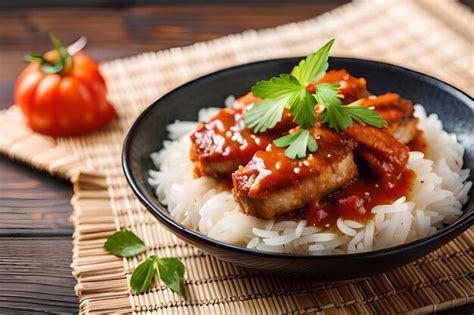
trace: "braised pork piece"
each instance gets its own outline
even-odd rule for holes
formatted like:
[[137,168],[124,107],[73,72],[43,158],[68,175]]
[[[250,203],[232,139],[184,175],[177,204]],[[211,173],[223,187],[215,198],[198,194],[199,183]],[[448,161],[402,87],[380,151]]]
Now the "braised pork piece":
[[262,218],[273,218],[285,213],[298,209],[347,184],[357,175],[357,168],[354,161],[352,152],[356,145],[352,139],[329,129],[323,124],[319,124],[311,129],[311,134],[317,139],[320,148],[317,152],[308,154],[305,158],[296,160],[288,158],[284,153],[284,149],[271,145],[264,151],[258,151],[247,165],[234,172],[232,176],[234,189],[234,196],[241,205],[244,212],[251,215]]
[[406,144],[414,139],[417,131],[416,126],[418,122],[417,118],[413,116],[413,104],[411,101],[401,98],[400,95],[393,93],[387,93],[379,96],[371,96],[361,99],[358,103],[360,106],[372,108],[388,123],[388,129],[401,143]]

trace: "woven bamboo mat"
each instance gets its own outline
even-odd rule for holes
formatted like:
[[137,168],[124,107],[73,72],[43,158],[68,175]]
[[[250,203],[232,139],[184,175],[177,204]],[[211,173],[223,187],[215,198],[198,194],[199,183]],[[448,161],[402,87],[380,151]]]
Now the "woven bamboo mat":
[[[123,139],[132,122],[143,109],[163,94],[192,79],[222,68],[263,59],[308,54],[332,36],[337,39],[333,51],[334,55],[356,56],[396,63],[434,75],[474,95],[473,38],[473,14],[466,8],[452,1],[400,1],[388,2],[360,1],[346,5],[316,18],[271,29],[252,31],[186,47],[144,54],[103,64],[102,69],[108,83],[111,99],[120,116],[104,129],[82,137],[54,139],[31,133],[22,123],[19,111],[15,106],[0,114],[0,150],[12,158],[21,160],[35,167],[69,179],[74,183],[73,220],[75,226],[72,270],[78,282],[76,290],[81,302],[81,313],[224,313],[232,314],[318,312],[339,313],[386,313],[425,312],[444,309],[474,301],[472,257],[474,229],[469,230],[445,246],[414,263],[374,277],[338,283],[318,283],[274,277],[236,267],[199,252],[164,230],[133,196],[121,171],[120,156]],[[131,272],[146,255],[124,260],[108,254],[102,248],[106,237],[121,228],[131,229],[146,241],[149,254],[180,257],[187,267],[186,284],[188,295],[186,300],[174,295],[158,282],[145,294],[135,295],[130,292],[128,282]]]

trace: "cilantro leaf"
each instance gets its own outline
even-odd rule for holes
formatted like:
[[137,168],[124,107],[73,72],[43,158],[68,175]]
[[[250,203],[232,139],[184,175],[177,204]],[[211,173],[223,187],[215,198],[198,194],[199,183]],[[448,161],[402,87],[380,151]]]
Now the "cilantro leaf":
[[158,260],[158,268],[160,277],[163,282],[173,291],[177,293],[182,296],[185,296],[185,292],[183,279],[185,271],[185,268],[182,262],[175,258],[163,258]]
[[328,68],[328,63],[329,51],[334,43],[334,39],[332,39],[322,47],[319,50],[300,61],[298,65],[294,67],[291,73],[301,84],[305,85],[309,82],[313,82],[317,81],[322,78]]
[[305,88],[300,84],[296,78],[290,75],[286,74],[281,74],[280,76],[271,78],[270,80],[260,81],[253,85],[251,89],[254,96],[264,99],[277,99],[284,96],[290,97],[294,93]]
[[294,122],[301,126],[304,129],[310,128],[314,123],[316,119],[316,113],[313,106],[317,103],[313,95],[308,92],[305,89],[295,94],[289,99],[288,103],[292,117]]
[[139,264],[133,273],[130,279],[130,286],[132,290],[138,293],[142,293],[148,289],[156,273],[158,261],[156,256],[151,256]]
[[307,129],[303,129],[296,132],[292,134],[287,135],[278,139],[273,142],[277,147],[282,147],[289,146],[285,151],[285,155],[291,159],[304,158],[308,149],[311,152],[317,152],[318,148],[317,142]]
[[289,97],[284,96],[277,99],[266,99],[260,102],[253,104],[247,111],[244,118],[244,123],[247,128],[252,128],[255,133],[263,132],[269,129],[274,127],[277,123],[281,121],[284,109],[287,103]]
[[146,249],[144,242],[136,235],[131,231],[125,230],[121,230],[123,231],[118,231],[111,236],[108,237],[104,245],[105,250],[117,256],[124,257],[131,257],[139,254],[145,251]]
[[363,125],[365,124],[374,126],[375,127],[380,128],[388,124],[377,112],[366,107],[358,106],[354,106],[349,105],[343,107],[349,114],[352,119]]

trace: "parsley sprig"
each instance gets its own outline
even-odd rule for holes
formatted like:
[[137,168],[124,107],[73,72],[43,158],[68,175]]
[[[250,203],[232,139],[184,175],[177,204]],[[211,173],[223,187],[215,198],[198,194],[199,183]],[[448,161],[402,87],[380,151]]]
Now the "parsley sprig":
[[322,115],[322,121],[328,124],[329,127],[339,132],[351,126],[353,120],[363,125],[368,124],[379,128],[383,127],[386,123],[378,113],[368,108],[356,105],[357,101],[348,105],[343,105],[342,101],[337,97],[339,86],[336,84],[329,84],[325,83],[316,85],[316,92],[315,96],[318,102],[325,110]]
[[254,132],[259,133],[272,128],[281,121],[285,108],[289,109],[293,122],[299,125],[300,129],[294,133],[285,136],[274,141],[275,145],[279,147],[288,147],[284,153],[291,159],[304,158],[308,152],[316,152],[318,148],[317,142],[308,129],[312,127],[316,121],[317,117],[314,105],[319,104],[322,111],[321,120],[331,128],[338,132],[350,127],[355,119],[357,123],[370,125],[380,128],[387,124],[376,112],[368,108],[359,106],[355,103],[344,106],[338,95],[339,85],[324,83],[314,84],[324,76],[328,68],[329,52],[334,42],[333,38],[317,51],[299,62],[293,69],[290,74],[281,74],[268,80],[257,82],[251,89],[253,95],[263,100],[256,103],[249,108],[245,115],[244,121],[247,128],[252,128]]
[[[142,293],[148,289],[156,275],[173,291],[182,296],[185,296],[184,281],[185,267],[182,262],[175,258],[160,258],[152,254],[144,261],[140,263],[132,274],[130,281],[130,285],[133,290],[138,293]],[[115,233],[108,238],[103,247],[109,252],[120,257],[132,257],[144,252],[146,249],[144,242],[136,235],[132,231],[123,230]]]

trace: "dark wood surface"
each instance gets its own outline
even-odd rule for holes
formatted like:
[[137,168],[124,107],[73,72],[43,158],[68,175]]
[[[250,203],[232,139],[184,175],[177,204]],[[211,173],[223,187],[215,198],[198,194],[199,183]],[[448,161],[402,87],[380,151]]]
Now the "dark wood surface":
[[[53,30],[65,43],[71,43],[83,34],[88,38],[87,52],[99,62],[144,52],[186,45],[254,28],[263,28],[314,17],[347,2],[343,0],[270,5],[262,3],[253,4],[249,1],[233,2],[229,4],[210,4],[204,1],[194,5],[173,6],[169,5],[95,8],[86,7],[76,8],[22,8],[0,10],[0,110],[9,107],[13,102],[12,94],[15,78],[24,66],[22,59],[25,54],[43,52],[50,49],[46,33]],[[21,164],[0,156],[0,313],[21,312],[77,312],[78,300],[74,292],[75,280],[71,274],[72,226],[68,219],[72,210],[69,203],[72,193],[69,183],[31,169]]]
[[[327,1],[295,1],[270,5],[261,1],[228,1],[224,4],[214,4],[209,1],[201,1],[179,6],[166,5],[172,1],[162,1],[156,6],[122,6],[118,8],[111,6],[104,8],[82,7],[71,7],[65,8],[58,6],[59,1],[48,1],[55,4],[54,8],[31,8],[25,5],[29,1],[18,1],[18,5],[27,7],[2,9],[7,6],[2,3],[0,13],[0,109],[5,109],[13,103],[12,95],[15,78],[23,67],[22,57],[29,53],[42,52],[50,49],[46,33],[53,30],[65,43],[70,43],[82,35],[87,36],[89,43],[86,51],[99,62],[149,51],[190,44],[249,29],[263,28],[314,17],[347,2],[343,0]],[[74,291],[75,280],[71,274],[72,226],[68,219],[72,210],[69,203],[72,194],[71,185],[67,182],[33,170],[26,166],[0,156],[0,313],[50,313],[77,313],[78,301]],[[461,311],[472,311],[472,307]]]

